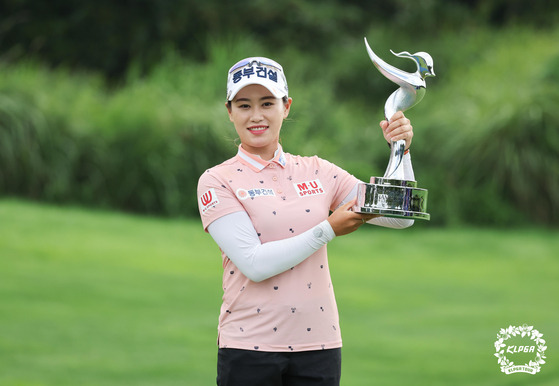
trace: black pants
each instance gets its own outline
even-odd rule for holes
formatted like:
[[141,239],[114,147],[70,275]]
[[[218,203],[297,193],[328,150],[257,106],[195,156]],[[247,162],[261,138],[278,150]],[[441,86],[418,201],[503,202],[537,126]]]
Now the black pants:
[[301,386],[306,385],[339,386],[341,374],[341,349],[334,349],[314,351],[292,352],[266,352],[225,348],[218,351],[218,367],[217,386]]

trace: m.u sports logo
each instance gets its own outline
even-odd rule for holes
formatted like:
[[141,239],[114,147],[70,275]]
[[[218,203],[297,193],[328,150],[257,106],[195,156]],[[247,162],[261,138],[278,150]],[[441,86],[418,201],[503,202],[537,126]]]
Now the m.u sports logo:
[[313,195],[324,194],[325,192],[319,179],[308,181],[292,184],[300,197],[313,196]]
[[216,193],[214,188],[211,188],[200,196],[199,199],[200,206],[202,214],[205,214],[206,211],[212,207],[215,207],[218,203],[219,205],[219,200]]

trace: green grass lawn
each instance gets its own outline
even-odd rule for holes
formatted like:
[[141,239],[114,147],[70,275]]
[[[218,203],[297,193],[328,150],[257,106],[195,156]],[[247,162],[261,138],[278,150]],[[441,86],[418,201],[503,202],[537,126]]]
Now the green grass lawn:
[[[215,385],[216,327],[221,295],[221,264],[219,251],[197,220],[166,220],[79,209],[55,207],[4,199],[0,201],[0,385]],[[344,341],[342,385],[559,385],[559,238],[555,230],[430,229],[419,223],[415,228],[397,231],[368,227],[330,242],[329,252]],[[531,324],[547,339],[547,362],[537,375],[500,373],[493,343],[501,327]]]

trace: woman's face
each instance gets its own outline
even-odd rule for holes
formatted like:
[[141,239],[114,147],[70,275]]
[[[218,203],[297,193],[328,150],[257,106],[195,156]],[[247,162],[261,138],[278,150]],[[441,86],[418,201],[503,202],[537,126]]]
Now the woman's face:
[[290,97],[285,105],[282,99],[276,98],[266,87],[259,85],[248,85],[239,91],[231,103],[231,108],[227,107],[230,119],[233,123],[241,141],[242,147],[247,151],[253,154],[260,155],[264,160],[268,160],[272,159],[278,146],[280,130],[284,119],[288,116],[292,100]]

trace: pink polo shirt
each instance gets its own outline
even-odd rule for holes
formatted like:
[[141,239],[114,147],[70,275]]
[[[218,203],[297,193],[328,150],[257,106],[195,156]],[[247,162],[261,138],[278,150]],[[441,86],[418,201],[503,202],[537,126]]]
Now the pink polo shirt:
[[[262,243],[288,238],[300,234],[325,220],[328,216],[350,192],[358,181],[355,177],[331,163],[317,157],[302,157],[284,153],[280,145],[274,159],[269,162],[247,152],[241,146],[236,156],[206,171],[200,178],[198,186],[199,209],[204,229],[213,221],[227,214],[239,211],[246,211],[252,221]],[[337,307],[329,271],[326,245],[302,262],[285,272],[258,283],[251,281],[241,273],[229,258],[222,251],[223,265],[223,300],[219,321],[219,347],[269,351],[301,351],[337,348],[342,345]]]

